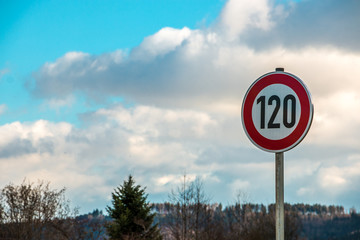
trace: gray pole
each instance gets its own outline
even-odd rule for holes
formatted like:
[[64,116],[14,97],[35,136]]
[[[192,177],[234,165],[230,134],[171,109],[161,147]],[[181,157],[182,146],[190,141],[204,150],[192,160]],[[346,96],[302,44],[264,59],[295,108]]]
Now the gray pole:
[[281,152],[279,153],[275,153],[275,157],[276,177],[276,240],[284,240],[284,209],[284,154],[285,153]]
[[[284,234],[284,224],[285,226],[284,217],[284,154],[285,153],[281,152],[279,153],[275,153],[276,183],[276,240],[283,240],[285,239]],[[284,68],[280,67],[279,67],[274,70],[284,72]]]

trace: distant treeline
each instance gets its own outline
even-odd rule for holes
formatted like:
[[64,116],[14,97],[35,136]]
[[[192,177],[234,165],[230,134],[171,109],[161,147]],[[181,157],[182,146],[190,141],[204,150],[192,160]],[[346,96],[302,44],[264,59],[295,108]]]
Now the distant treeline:
[[[100,240],[111,239],[111,233],[108,226],[121,226],[120,239],[132,240],[149,239],[154,240],[154,237],[145,237],[149,229],[156,229],[157,239],[172,240],[275,240],[275,205],[252,204],[246,201],[246,195],[239,194],[234,204],[225,206],[211,203],[204,190],[201,180],[197,178],[193,181],[187,181],[185,175],[183,183],[169,195],[169,202],[148,204],[144,190],[139,190],[141,185],[136,185],[119,192],[121,201],[113,201],[114,206],[122,206],[117,215],[106,216],[102,211],[96,210],[89,214],[79,215],[77,209],[71,209],[68,201],[65,197],[65,188],[58,190],[51,189],[48,182],[40,181],[36,184],[25,181],[19,185],[9,184],[0,190],[0,240],[45,240],[49,239],[68,240]],[[360,215],[353,208],[347,213],[342,206],[312,204],[285,204],[285,240],[360,240]],[[146,218],[149,218],[148,227],[144,227]],[[134,229],[128,227],[124,222],[134,226]],[[141,198],[134,198],[134,192]],[[137,214],[143,211],[147,214]],[[112,237],[112,239],[119,239],[119,237]]]
[[[201,206],[166,203],[162,203],[152,204],[153,211],[157,213],[156,221],[158,222],[163,234],[164,239],[228,239],[267,239],[275,239],[275,204],[267,205],[246,203],[242,204],[238,203],[225,207],[221,204],[206,204]],[[312,205],[306,204],[285,204],[285,239],[316,239],[320,240],[324,239],[360,239],[360,216],[354,209],[346,214],[343,206],[325,205],[316,204]]]
[[[204,239],[209,240],[213,239],[224,240],[230,239],[259,240],[265,239],[268,240],[275,239],[275,205],[271,204],[267,206],[262,204],[254,204],[248,203],[225,206],[221,204],[201,204],[197,206],[193,205],[183,206],[166,202],[164,203],[155,203],[151,204],[153,211],[157,214],[154,222],[158,223],[164,240],[175,239],[196,239],[200,240]],[[345,212],[344,207],[331,205],[329,206],[317,204],[285,204],[286,219],[286,239],[309,240],[360,240],[360,215],[353,209],[349,212]],[[78,216],[76,219],[82,223],[82,227],[93,236],[97,236],[96,238],[90,237],[85,239],[106,239],[106,233],[103,226],[112,219],[106,216],[105,217],[102,211],[96,210],[91,213]]]

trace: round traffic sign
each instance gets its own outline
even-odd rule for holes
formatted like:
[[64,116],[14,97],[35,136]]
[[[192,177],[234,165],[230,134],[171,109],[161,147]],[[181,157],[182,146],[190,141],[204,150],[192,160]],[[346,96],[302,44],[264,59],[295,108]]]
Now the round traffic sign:
[[258,147],[263,150],[271,152],[284,152],[294,147],[301,142],[307,133],[311,125],[313,116],[313,107],[310,94],[305,85],[299,78],[289,73],[279,71],[275,71],[264,75],[257,79],[250,87],[244,97],[242,108],[242,121],[245,132],[251,141]]

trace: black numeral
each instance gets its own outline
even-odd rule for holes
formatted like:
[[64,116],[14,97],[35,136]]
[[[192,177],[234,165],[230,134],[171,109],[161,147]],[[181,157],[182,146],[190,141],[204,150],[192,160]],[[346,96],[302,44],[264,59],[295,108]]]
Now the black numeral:
[[[284,103],[283,118],[283,122],[285,126],[285,127],[290,128],[294,126],[295,125],[296,117],[296,100],[294,96],[289,94],[284,99]],[[291,102],[291,120],[289,123],[288,118],[288,104],[290,100]]]
[[257,104],[261,103],[260,107],[261,107],[260,111],[261,117],[260,115],[261,120],[260,121],[260,125],[261,129],[264,129],[265,127],[265,96],[262,96],[257,99]]
[[276,103],[275,108],[272,114],[268,123],[268,128],[280,128],[280,123],[274,123],[274,121],[278,112],[280,108],[280,98],[278,96],[274,95],[273,95],[269,98],[268,105],[272,105],[272,102],[275,101]]
[[[286,128],[291,128],[295,125],[296,121],[296,97],[291,94],[290,94],[286,96],[285,97],[283,101],[283,123]],[[273,105],[274,100],[275,102],[275,107],[272,113],[268,123],[267,126],[269,129],[280,128],[280,123],[274,123],[276,117],[280,109],[281,104],[281,100],[278,96],[274,95],[273,95],[269,98],[268,103],[268,105]],[[266,100],[265,96],[260,96],[257,100],[257,104],[261,103],[260,104],[260,128],[263,129],[265,128],[265,110],[266,110],[265,106]],[[291,109],[290,122],[289,120],[288,111],[289,113],[289,106]]]

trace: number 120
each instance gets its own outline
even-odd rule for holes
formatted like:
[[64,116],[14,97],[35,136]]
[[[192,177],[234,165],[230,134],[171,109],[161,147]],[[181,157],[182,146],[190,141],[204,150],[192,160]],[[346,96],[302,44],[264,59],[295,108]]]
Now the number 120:
[[[296,117],[296,97],[291,94],[287,94],[283,100],[283,123],[286,128],[290,128],[294,126],[295,125]],[[267,104],[271,106],[275,100],[275,107],[268,122],[267,127],[268,128],[270,129],[275,128],[280,128],[280,123],[274,123],[274,121],[279,111],[281,103],[281,99],[277,96],[276,95],[272,95],[268,100]],[[260,104],[260,128],[263,129],[265,128],[265,111],[266,97],[264,96],[260,96],[257,100],[257,104],[261,103]],[[288,119],[289,104],[290,102],[291,114],[290,119]]]

